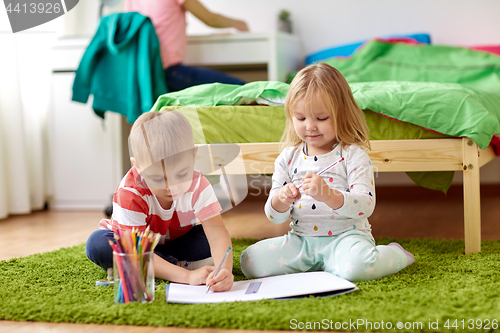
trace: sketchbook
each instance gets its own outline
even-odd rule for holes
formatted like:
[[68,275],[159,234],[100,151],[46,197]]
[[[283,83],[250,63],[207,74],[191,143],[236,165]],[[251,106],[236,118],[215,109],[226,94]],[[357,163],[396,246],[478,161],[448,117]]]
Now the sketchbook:
[[206,293],[207,287],[204,285],[200,286],[196,286],[174,283],[166,284],[166,301],[172,303],[213,303],[243,301],[255,301],[265,299],[280,299],[302,297],[310,295],[323,296],[330,296],[342,294],[353,291],[357,289],[356,285],[349,281],[327,272],[306,272],[247,280],[234,282],[233,287],[228,292],[216,292],[210,291]]

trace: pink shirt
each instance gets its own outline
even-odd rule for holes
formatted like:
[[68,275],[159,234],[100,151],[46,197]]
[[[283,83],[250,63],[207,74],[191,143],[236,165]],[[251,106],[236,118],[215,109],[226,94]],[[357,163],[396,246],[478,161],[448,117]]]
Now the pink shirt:
[[186,32],[186,25],[185,10],[181,7],[185,0],[126,0],[125,10],[129,12],[138,12],[150,18],[153,24],[160,43],[162,64],[164,68],[183,62],[185,57],[187,41]]

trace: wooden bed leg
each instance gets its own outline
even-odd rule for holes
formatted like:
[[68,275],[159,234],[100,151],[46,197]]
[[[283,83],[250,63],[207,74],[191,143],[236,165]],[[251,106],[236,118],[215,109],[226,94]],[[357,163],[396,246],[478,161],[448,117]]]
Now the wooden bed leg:
[[463,154],[463,184],[464,206],[464,220],[465,242],[465,254],[467,254],[481,251],[481,226],[480,203],[480,182],[478,152],[478,146],[473,140],[466,138],[462,138]]

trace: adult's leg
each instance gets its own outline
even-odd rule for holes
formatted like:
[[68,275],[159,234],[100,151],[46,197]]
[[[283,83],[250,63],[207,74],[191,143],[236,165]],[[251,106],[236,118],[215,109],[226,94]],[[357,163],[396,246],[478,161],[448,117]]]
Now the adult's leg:
[[167,86],[170,92],[178,91],[192,86],[210,83],[216,83],[216,82],[229,84],[242,85],[247,82],[221,72],[209,69],[196,67],[187,66],[180,64],[178,65],[171,66],[164,70]]
[[407,256],[403,250],[397,246],[387,245],[380,245],[376,246],[372,236],[359,232],[350,232],[338,236],[329,245],[324,247],[320,252],[323,256],[324,260],[325,270],[351,281],[363,281],[374,280],[397,272],[406,267],[408,262]]
[[316,265],[313,259],[315,249],[310,246],[305,238],[304,238],[290,232],[287,235],[263,240],[252,245],[243,251],[240,257],[240,266],[245,276],[255,278],[301,272],[318,270],[322,267]]

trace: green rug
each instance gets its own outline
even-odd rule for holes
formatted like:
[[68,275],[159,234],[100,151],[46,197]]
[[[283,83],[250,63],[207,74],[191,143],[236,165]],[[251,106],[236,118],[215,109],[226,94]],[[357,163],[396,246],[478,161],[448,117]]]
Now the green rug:
[[[105,273],[85,257],[83,245],[6,261],[0,261],[0,319],[6,320],[114,324],[161,326],[257,329],[363,331],[394,332],[438,331],[443,332],[499,331],[500,311],[500,241],[486,241],[482,243],[482,253],[464,256],[464,241],[452,241],[412,239],[405,240],[379,239],[379,245],[397,241],[415,255],[416,263],[396,274],[376,281],[357,283],[359,290],[349,294],[334,297],[281,300],[217,304],[170,304],[165,302],[165,282],[160,280],[156,292],[156,301],[149,304],[114,304],[112,287],[95,287],[95,281],[105,279]],[[233,240],[235,263],[234,273],[236,280],[244,279],[237,260],[242,250],[255,240]]]

